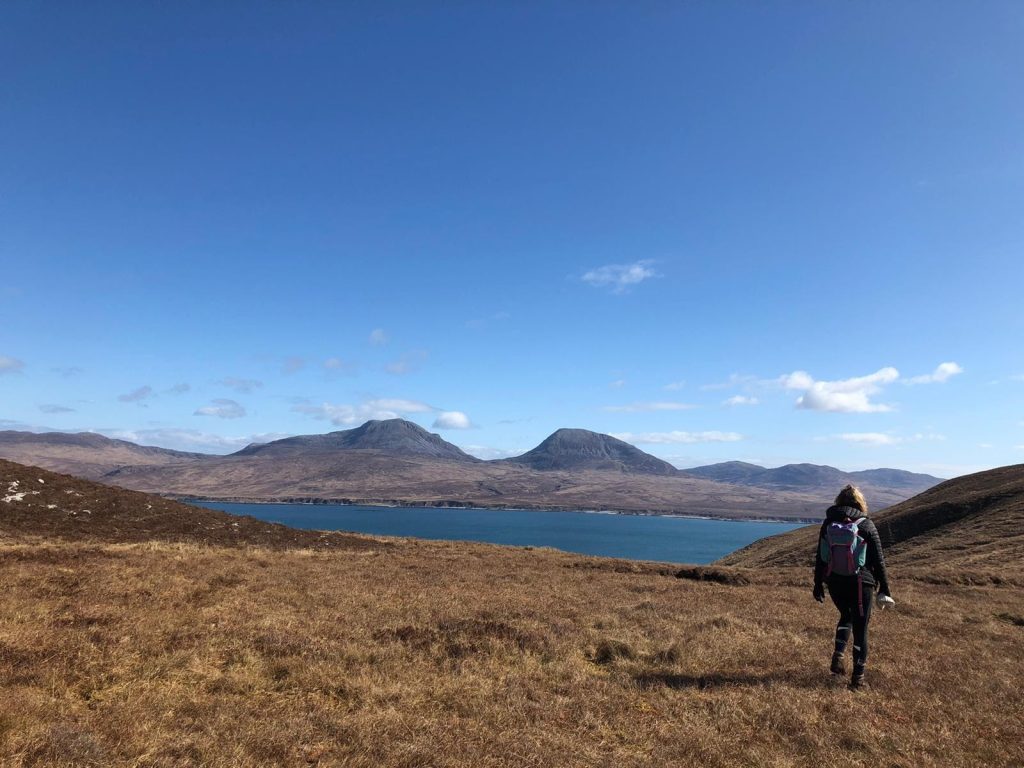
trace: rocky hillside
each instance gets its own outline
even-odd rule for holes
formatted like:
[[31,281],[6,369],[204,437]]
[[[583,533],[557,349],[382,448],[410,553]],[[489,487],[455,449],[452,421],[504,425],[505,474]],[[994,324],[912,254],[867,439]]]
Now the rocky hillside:
[[[947,576],[958,569],[968,574],[983,571],[998,579],[1000,573],[1019,577],[1024,571],[1024,465],[1014,465],[949,480],[879,514],[875,518],[889,562],[921,574],[930,571]],[[819,526],[811,526],[757,542],[722,559],[719,564],[759,568],[783,566],[810,565]]]
[[677,475],[678,471],[673,465],[644,452],[632,445],[611,436],[581,429],[559,429],[530,451],[518,457],[502,460],[506,463],[523,466],[542,471],[561,470],[609,470],[629,473],[663,475]]
[[63,433],[59,432],[37,433],[18,431],[0,431],[0,458],[88,478],[96,479],[111,471],[124,466],[158,466],[175,463],[199,461],[210,457],[206,454],[177,451],[163,448],[139,445],[128,441],[112,439],[95,433]]
[[15,540],[122,542],[147,541],[198,542],[213,545],[257,545],[263,547],[310,547],[320,549],[354,548],[363,549],[378,546],[372,538],[298,530],[248,517],[237,516],[193,506],[156,496],[109,486],[0,459],[0,542]]

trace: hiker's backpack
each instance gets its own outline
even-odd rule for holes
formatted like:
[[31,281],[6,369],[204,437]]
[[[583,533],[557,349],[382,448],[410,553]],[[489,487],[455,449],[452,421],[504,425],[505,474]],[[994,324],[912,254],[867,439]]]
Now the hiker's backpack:
[[865,565],[867,553],[867,541],[860,535],[859,526],[862,519],[848,519],[830,523],[826,529],[825,534],[820,543],[820,552],[822,560],[827,564],[826,576],[833,574],[848,576],[856,576]]

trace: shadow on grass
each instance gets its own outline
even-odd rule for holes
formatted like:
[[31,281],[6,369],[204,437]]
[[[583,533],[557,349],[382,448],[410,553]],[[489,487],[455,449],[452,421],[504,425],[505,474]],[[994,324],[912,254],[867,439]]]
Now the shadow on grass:
[[663,686],[674,689],[688,689],[705,690],[729,687],[766,687],[774,685],[782,685],[799,688],[820,688],[829,686],[832,681],[811,670],[803,670],[796,672],[789,670],[774,670],[765,672],[715,672],[699,675],[681,674],[665,672],[646,672],[634,675],[634,680],[641,689],[649,689]]

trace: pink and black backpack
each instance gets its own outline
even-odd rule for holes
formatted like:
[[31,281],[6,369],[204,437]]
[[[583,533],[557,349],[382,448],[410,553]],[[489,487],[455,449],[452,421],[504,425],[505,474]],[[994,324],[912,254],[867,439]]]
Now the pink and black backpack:
[[848,576],[857,576],[865,565],[867,553],[867,542],[860,534],[859,525],[866,518],[862,516],[856,518],[848,516],[841,521],[835,521],[829,524],[820,542],[820,554],[822,561],[827,564],[826,576],[833,574]]

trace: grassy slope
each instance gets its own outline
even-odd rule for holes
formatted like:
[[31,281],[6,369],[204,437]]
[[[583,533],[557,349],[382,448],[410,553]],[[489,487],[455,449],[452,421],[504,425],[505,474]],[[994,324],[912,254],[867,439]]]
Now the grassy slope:
[[[748,573],[761,584],[726,584],[673,578],[673,568],[515,548],[346,537],[351,547],[315,550],[296,540],[268,549],[239,534],[213,545],[175,541],[119,543],[116,517],[84,535],[69,526],[66,539],[42,541],[22,524],[0,528],[0,681],[0,765],[278,765],[425,766],[868,765],[875,766],[1020,765],[1024,760],[1024,660],[1020,592],[1005,586],[941,586],[899,578],[900,612],[881,614],[875,622],[870,691],[852,694],[825,674],[834,613],[810,600],[803,572],[786,569]],[[18,502],[0,503],[0,524],[10,512]],[[125,501],[118,517],[131,518],[133,502]],[[938,652],[920,654],[922,640]],[[741,574],[722,568],[726,581]],[[0,480],[13,470],[0,465]]]
[[[913,498],[884,511],[875,518],[889,561],[926,578],[1007,579],[1024,586],[1024,465],[1014,465],[949,480]],[[721,565],[754,567],[810,565],[819,526],[811,526],[757,542],[720,560]]]

